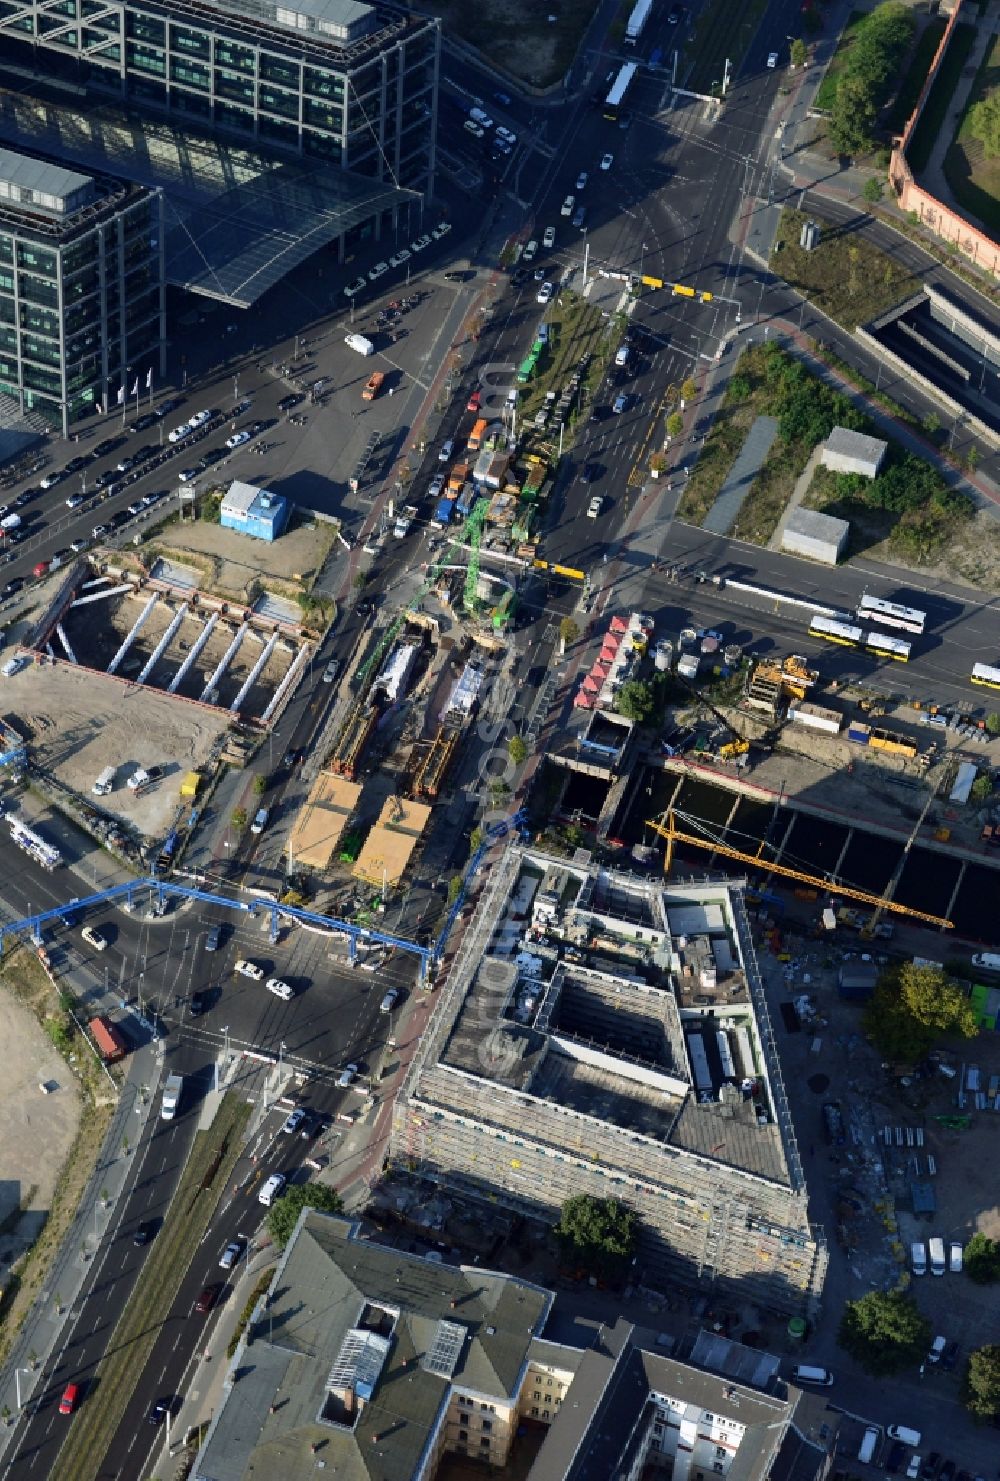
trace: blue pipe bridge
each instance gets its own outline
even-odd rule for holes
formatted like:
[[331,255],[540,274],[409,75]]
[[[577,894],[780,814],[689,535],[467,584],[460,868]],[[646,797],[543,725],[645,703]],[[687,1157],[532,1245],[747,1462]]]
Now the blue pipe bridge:
[[162,879],[154,875],[138,878],[121,885],[69,900],[64,904],[12,922],[0,923],[0,951],[9,938],[28,933],[36,946],[43,945],[42,927],[51,922],[67,925],[67,918],[115,903],[128,913],[148,904],[154,913],[162,913],[169,898],[194,901],[201,905],[213,905],[254,920],[269,916],[269,937],[272,945],[277,941],[281,921],[311,925],[335,937],[346,938],[352,967],[356,962],[359,947],[382,946],[406,952],[419,960],[420,983],[426,983],[429,974],[442,958],[447,941],[466,898],[470,884],[490,846],[513,832],[524,834],[525,813],[521,811],[490,828],[466,868],[459,893],[452,904],[441,931],[432,946],[423,946],[400,936],[261,897],[243,900]]

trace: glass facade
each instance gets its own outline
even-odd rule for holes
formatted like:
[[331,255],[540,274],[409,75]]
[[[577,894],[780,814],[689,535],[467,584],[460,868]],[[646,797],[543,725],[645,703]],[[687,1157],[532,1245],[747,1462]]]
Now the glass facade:
[[[433,181],[440,28],[434,18],[378,11],[378,28],[363,42],[341,48],[312,35],[307,39],[249,16],[186,3],[182,13],[163,0],[152,14],[141,0],[126,0],[110,9],[94,0],[0,0],[0,13],[12,54],[23,48],[36,69],[40,64],[37,50],[75,54],[75,77],[91,91],[99,89],[120,99],[207,121],[221,129],[265,142],[283,152],[337,161],[351,171],[427,193]],[[81,21],[80,29],[58,30],[68,22]]]
[[158,194],[134,188],[70,215],[61,226],[56,220],[43,241],[35,220],[6,209],[0,214],[0,388],[65,435],[108,396],[113,400],[127,374],[163,373],[164,293],[162,200]]

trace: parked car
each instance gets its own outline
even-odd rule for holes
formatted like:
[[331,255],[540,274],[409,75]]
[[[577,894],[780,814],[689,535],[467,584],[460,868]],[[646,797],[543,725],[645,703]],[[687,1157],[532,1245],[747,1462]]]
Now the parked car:
[[361,276],[344,287],[343,291],[346,296],[352,298],[362,292],[367,284],[367,280],[365,276]]
[[387,261],[382,260],[373,265],[368,274],[369,281],[375,282],[389,270],[389,265]]
[[543,235],[543,246],[547,249],[551,249],[555,246],[556,231],[554,226],[549,226],[545,228]]
[[605,153],[602,157],[600,163],[600,169],[603,171],[608,171],[612,168],[614,161],[614,153]]
[[241,975],[255,981],[262,981],[265,975],[263,969],[255,963],[249,960],[240,959],[235,963],[234,970],[238,975]]
[[541,305],[546,305],[551,301],[554,291],[554,285],[549,281],[544,281],[536,294],[536,301]]
[[454,441],[451,439],[446,439],[443,443],[439,451],[438,458],[439,461],[445,463],[451,459],[454,451]]
[[587,171],[581,171],[576,180],[575,187],[576,191],[581,191],[585,189],[587,185],[589,176]]
[[778,52],[772,52],[768,54],[767,63],[768,69],[776,69],[778,62]]
[[250,433],[246,430],[242,430],[233,434],[227,439],[225,444],[228,449],[233,450],[244,444],[250,440]]
[[338,1088],[348,1088],[353,1084],[359,1072],[359,1066],[355,1063],[349,1063],[344,1068],[338,1077],[337,1084]]
[[560,214],[565,217],[571,217],[575,203],[575,196],[569,193],[565,198],[560,209]]

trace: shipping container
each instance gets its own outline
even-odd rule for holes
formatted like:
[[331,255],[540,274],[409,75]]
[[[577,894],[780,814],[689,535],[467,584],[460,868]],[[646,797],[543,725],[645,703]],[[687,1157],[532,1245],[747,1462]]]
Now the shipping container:
[[848,728],[847,735],[848,740],[855,743],[863,745],[869,745],[870,728],[866,725],[852,721]]
[[801,702],[789,708],[790,719],[795,723],[829,734],[839,734],[844,718],[839,712],[808,702]]
[[108,1064],[120,1061],[128,1053],[128,1046],[119,1028],[103,1015],[92,1019],[88,1026],[91,1037],[103,1061]]

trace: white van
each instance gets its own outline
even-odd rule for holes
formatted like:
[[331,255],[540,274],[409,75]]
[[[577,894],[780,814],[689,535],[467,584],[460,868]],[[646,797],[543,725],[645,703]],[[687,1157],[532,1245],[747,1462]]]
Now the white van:
[[917,1276],[925,1276],[927,1269],[926,1249],[923,1241],[913,1241],[911,1245],[911,1263],[913,1274]]
[[364,356],[369,356],[373,354],[375,347],[372,341],[362,335],[355,333],[351,333],[345,336],[345,343],[358,353]]
[[973,955],[971,959],[974,967],[979,969],[997,973],[1000,973],[1000,954],[996,953],[979,953]]
[[935,1237],[928,1240],[928,1250],[931,1273],[935,1276],[943,1276],[946,1271],[946,1263],[943,1239]]
[[23,668],[27,665],[28,660],[24,655],[19,655],[8,660],[0,671],[4,677],[10,677],[15,675]]
[[267,824],[269,816],[269,810],[265,807],[261,807],[257,812],[250,827],[250,831],[253,835],[258,836],[262,833]]
[[617,350],[615,358],[615,365],[618,367],[626,367],[629,356],[629,346],[623,343]]
[[927,1362],[934,1364],[939,1363],[947,1345],[947,1341],[945,1337],[941,1335],[936,1335],[927,1356]]
[[281,1174],[273,1174],[263,1185],[258,1196],[259,1202],[266,1207],[271,1207],[275,1199],[280,1196],[286,1186],[286,1177]]
[[116,770],[115,766],[107,766],[99,775],[92,787],[92,794],[100,796],[108,795],[113,789]]
[[963,1268],[963,1246],[961,1242],[957,1241],[951,1241],[949,1248],[949,1268],[952,1273],[960,1273]]
[[834,1382],[834,1375],[825,1368],[806,1365],[799,1365],[793,1369],[792,1381],[799,1384],[810,1384],[818,1386],[831,1386]]
[[918,1446],[921,1442],[921,1432],[903,1425],[891,1424],[887,1428],[887,1435],[890,1439],[902,1442],[912,1447]]
[[861,1443],[858,1454],[858,1460],[867,1463],[872,1461],[879,1438],[879,1430],[870,1425],[866,1430]]

